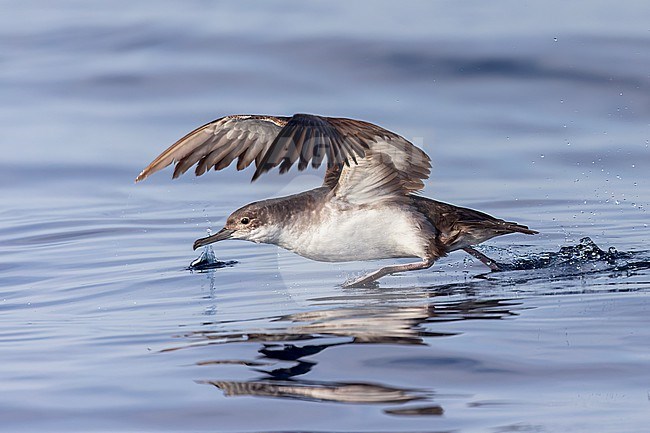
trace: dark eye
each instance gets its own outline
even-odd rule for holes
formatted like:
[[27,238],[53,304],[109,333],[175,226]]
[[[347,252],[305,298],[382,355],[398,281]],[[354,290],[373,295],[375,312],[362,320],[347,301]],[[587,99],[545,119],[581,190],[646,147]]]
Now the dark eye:
[[245,225],[249,223],[250,221],[251,220],[247,217],[243,217],[240,222]]

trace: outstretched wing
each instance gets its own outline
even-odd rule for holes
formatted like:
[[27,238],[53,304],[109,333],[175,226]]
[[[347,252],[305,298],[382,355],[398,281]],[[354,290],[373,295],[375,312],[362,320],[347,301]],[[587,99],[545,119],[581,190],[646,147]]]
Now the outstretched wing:
[[254,160],[258,164],[278,134],[287,123],[289,118],[257,115],[231,115],[210,122],[192,131],[172,145],[162,153],[142,171],[135,182],[143,180],[150,175],[174,163],[176,164],[173,177],[176,178],[187,171],[192,165],[197,164],[195,171],[197,177],[213,167],[218,170],[231,164],[234,159],[238,158],[237,169],[241,170],[251,164]]
[[391,161],[394,170],[399,171],[405,185],[413,190],[423,188],[422,180],[428,177],[430,166],[428,155],[400,136],[371,123],[345,118],[334,118],[305,114],[297,114],[291,117],[252,115],[235,115],[223,117],[194,130],[168,148],[140,173],[136,181],[142,180],[159,170],[175,162],[174,179],[196,164],[195,174],[200,175],[212,168],[219,170],[228,166],[237,158],[237,169],[242,170],[255,161],[256,169],[252,180],[257,179],[261,174],[279,165],[281,174],[285,172],[298,160],[298,170],[303,170],[311,163],[312,167],[319,168],[326,156],[329,180],[332,188],[342,166],[354,166],[364,158],[369,150],[378,155],[383,155]]
[[175,162],[174,179],[196,164],[195,175],[201,175],[211,168],[218,170],[225,168],[237,158],[237,169],[242,170],[255,161],[256,169],[253,180],[263,173],[279,165],[281,173],[285,172],[299,159],[298,170],[305,170],[310,160],[314,168],[319,167],[326,156],[328,167],[356,161],[356,157],[363,157],[368,146],[366,142],[372,135],[372,131],[351,128],[348,119],[334,119],[334,124],[330,123],[328,118],[304,114],[296,114],[292,118],[260,115],[235,115],[227,116],[201,126],[180,139],[166,150],[141,172],[135,181],[139,181]]

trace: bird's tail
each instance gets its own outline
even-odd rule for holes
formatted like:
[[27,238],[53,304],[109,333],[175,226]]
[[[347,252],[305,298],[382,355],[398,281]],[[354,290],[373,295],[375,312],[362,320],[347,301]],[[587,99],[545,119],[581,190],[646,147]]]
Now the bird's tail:
[[496,218],[482,212],[445,203],[418,196],[412,196],[416,207],[424,213],[437,230],[437,243],[449,252],[481,243],[494,237],[511,233],[535,234],[539,232],[530,229],[524,225]]

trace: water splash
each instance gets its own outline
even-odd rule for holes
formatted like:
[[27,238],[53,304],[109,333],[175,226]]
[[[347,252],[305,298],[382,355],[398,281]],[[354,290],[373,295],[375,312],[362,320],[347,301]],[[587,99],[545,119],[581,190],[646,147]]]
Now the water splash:
[[238,261],[222,261],[218,260],[215,254],[211,245],[206,245],[203,249],[200,256],[191,262],[188,269],[192,271],[205,271],[207,270],[228,267],[235,265]]
[[565,274],[586,273],[606,271],[615,271],[628,272],[646,269],[650,269],[650,259],[647,252],[630,253],[626,252],[620,252],[612,246],[606,251],[602,249],[588,237],[584,237],[575,245],[561,247],[558,252],[546,252],[533,254],[527,257],[520,258],[509,264],[505,263],[498,263],[501,270],[508,271],[542,269],[552,269],[558,271],[558,275]]

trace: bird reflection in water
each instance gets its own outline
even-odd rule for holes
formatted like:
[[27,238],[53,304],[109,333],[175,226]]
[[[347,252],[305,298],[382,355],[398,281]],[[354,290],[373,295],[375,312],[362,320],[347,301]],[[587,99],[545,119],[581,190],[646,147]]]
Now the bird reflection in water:
[[[210,322],[205,326],[227,326],[231,329],[193,331],[181,336],[194,341],[190,344],[163,350],[170,351],[208,345],[235,343],[260,344],[257,352],[260,356],[255,360],[215,360],[198,362],[197,365],[241,364],[263,376],[248,381],[214,380],[202,380],[196,382],[217,387],[227,396],[250,396],[359,404],[400,404],[431,399],[434,390],[400,387],[377,383],[341,381],[313,381],[299,378],[318,366],[313,356],[331,347],[360,344],[427,345],[428,339],[456,335],[455,333],[429,331],[431,323],[475,319],[500,319],[518,314],[514,311],[520,303],[515,301],[495,299],[481,300],[465,299],[453,302],[429,303],[421,305],[393,305],[384,303],[376,306],[343,307],[296,313],[269,320],[264,329],[232,329],[243,324]],[[387,408],[383,412],[392,415],[439,415],[444,412],[440,406],[428,405],[419,407]],[[340,305],[343,298],[325,300]],[[384,297],[391,289],[382,289],[381,293]]]
[[403,403],[427,398],[429,394],[422,390],[392,387],[368,383],[322,382],[294,382],[256,381],[198,381],[202,383],[213,385],[222,390],[226,396],[250,396],[288,398],[312,401],[323,401],[343,403],[370,404]]

